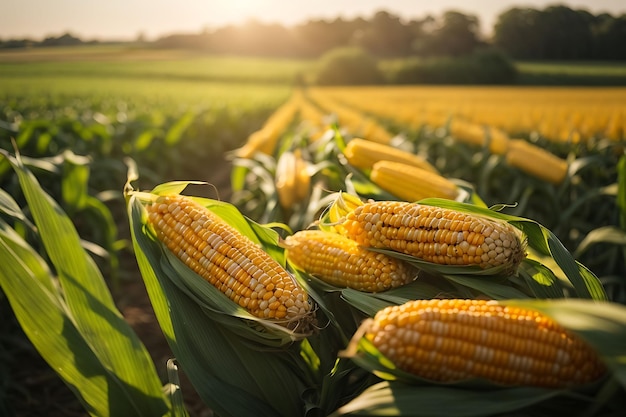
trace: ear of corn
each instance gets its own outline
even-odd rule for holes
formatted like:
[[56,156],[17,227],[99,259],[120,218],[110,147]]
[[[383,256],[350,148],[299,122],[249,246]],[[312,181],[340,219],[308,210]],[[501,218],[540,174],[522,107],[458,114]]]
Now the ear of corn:
[[449,124],[450,133],[455,139],[473,145],[480,146],[484,146],[486,139],[486,134],[485,127],[481,125],[465,121],[455,117]]
[[288,211],[293,210],[294,205],[308,198],[310,189],[310,176],[307,169],[307,162],[302,158],[300,149],[293,151],[286,151],[282,153],[278,159],[275,176],[275,185],[279,203],[283,209]]
[[292,264],[306,272],[332,285],[339,287],[346,287],[367,292],[380,292],[406,284],[413,280],[416,272],[407,264],[399,260],[380,253],[376,253],[360,247],[357,243],[340,234],[318,230],[301,230],[285,239],[286,254],[287,258]]
[[297,191],[297,173],[296,158],[293,152],[289,151],[285,151],[280,156],[277,162],[275,176],[275,186],[280,206],[285,210],[292,210],[297,200],[296,189]]
[[234,302],[256,317],[276,320],[292,329],[302,319],[310,313],[311,309],[307,294],[284,268],[251,240],[240,233],[209,210],[186,197],[178,195],[160,196],[153,202],[146,206],[149,222],[154,228],[158,237],[168,249],[191,269],[218,289]]
[[298,202],[306,201],[309,197],[311,184],[311,175],[308,169],[308,162],[303,158],[301,149],[294,150],[296,169],[296,191],[295,189],[296,197]]
[[506,154],[506,160],[509,165],[517,168],[533,176],[556,185],[560,184],[564,180],[567,175],[568,165],[566,161],[547,151],[522,139],[512,139],[509,144],[509,148]]
[[605,373],[606,369],[599,357],[589,345],[551,319],[536,311],[502,305],[495,301],[443,299],[411,301],[399,306],[388,307],[378,312],[372,320],[364,323],[365,337],[373,343],[379,351],[401,369],[427,379],[444,382],[455,382],[475,378],[483,379],[506,385],[519,385],[563,388],[595,381]]
[[436,168],[430,164],[427,160],[418,155],[393,147],[393,146],[358,138],[354,138],[348,142],[344,150],[344,154],[351,165],[361,169],[368,170],[373,168],[374,163],[383,160],[398,162],[413,166],[436,173],[438,172]]
[[368,117],[364,116],[361,126],[360,132],[363,137],[371,141],[376,143],[387,144],[391,143],[393,136],[387,129],[375,120]]
[[374,163],[370,174],[370,178],[375,184],[399,198],[406,201],[417,201],[426,198],[432,197],[449,199],[453,200],[457,198],[459,190],[456,184],[436,173],[417,167],[398,162],[394,162],[383,160]]
[[407,254],[428,262],[449,265],[477,265],[484,269],[502,266],[506,273],[513,273],[525,255],[524,246],[517,229],[506,223],[458,211],[413,203],[390,201],[377,201],[363,204],[347,214],[340,230],[360,245],[367,247],[390,249]]
[[489,145],[490,152],[497,155],[503,155],[507,152],[509,144],[509,137],[507,133],[501,129],[494,127],[489,127],[489,136],[490,140]]

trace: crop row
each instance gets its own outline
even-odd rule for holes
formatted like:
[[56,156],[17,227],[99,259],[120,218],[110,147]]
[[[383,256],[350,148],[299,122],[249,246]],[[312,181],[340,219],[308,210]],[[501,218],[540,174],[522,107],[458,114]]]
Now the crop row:
[[[441,177],[466,187],[488,207],[498,207],[502,212],[534,219],[555,232],[568,249],[583,263],[610,282],[617,282],[616,291],[624,296],[622,239],[624,235],[623,213],[618,200],[618,190],[623,179],[619,163],[624,150],[621,137],[611,137],[605,126],[579,142],[562,142],[543,136],[539,125],[527,128],[522,135],[514,136],[497,123],[498,117],[517,106],[528,114],[543,113],[548,118],[551,102],[560,101],[561,111],[571,108],[570,120],[583,113],[588,103],[598,103],[597,91],[589,91],[587,99],[583,92],[554,91],[542,101],[539,89],[532,104],[532,94],[520,90],[520,102],[504,108],[500,115],[487,111],[484,97],[503,95],[506,90],[476,89],[476,109],[484,108],[483,121],[455,109],[469,108],[472,89],[422,88],[391,89],[360,88],[316,88],[296,93],[267,120],[264,127],[250,136],[248,142],[235,153],[233,177],[236,204],[252,217],[264,222],[284,221],[296,230],[314,222],[325,202],[324,195],[337,191],[354,189],[365,198],[407,199],[379,187],[371,177],[371,169],[354,166],[346,159],[345,146],[358,137],[417,155],[430,163]],[[294,204],[280,205],[280,194],[285,182],[282,155],[293,153],[305,162],[307,180],[298,186],[308,188],[307,197]],[[604,115],[595,121],[595,126],[621,114],[617,95],[608,95]],[[426,120],[428,115],[436,114],[447,98],[451,103],[445,116]],[[400,182],[406,187],[415,182],[426,181],[422,177],[412,178],[407,174]],[[453,100],[453,90],[461,99],[461,104]],[[589,111],[584,120],[590,121],[595,113]]]

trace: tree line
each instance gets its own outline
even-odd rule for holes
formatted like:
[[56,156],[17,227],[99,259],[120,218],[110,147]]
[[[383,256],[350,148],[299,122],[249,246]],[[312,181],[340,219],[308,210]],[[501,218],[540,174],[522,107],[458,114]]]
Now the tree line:
[[[190,48],[216,53],[281,57],[316,58],[335,48],[350,46],[360,47],[377,58],[433,57],[457,57],[471,54],[480,48],[495,47],[514,59],[537,60],[625,60],[626,14],[614,16],[605,12],[595,15],[584,9],[572,9],[566,6],[554,5],[542,9],[514,7],[502,12],[497,18],[489,40],[481,37],[479,17],[450,9],[439,16],[428,16],[407,20],[383,10],[377,12],[369,19],[364,18],[324,20],[310,20],[292,27],[264,23],[252,20],[242,25],[228,25],[213,30],[205,29],[199,33],[179,34],[164,36],[150,43],[157,47],[170,48]],[[76,45],[76,38],[67,35],[57,38],[47,38],[41,42],[22,40],[0,41],[0,47],[20,47],[27,43],[34,46],[62,45],[69,41]]]

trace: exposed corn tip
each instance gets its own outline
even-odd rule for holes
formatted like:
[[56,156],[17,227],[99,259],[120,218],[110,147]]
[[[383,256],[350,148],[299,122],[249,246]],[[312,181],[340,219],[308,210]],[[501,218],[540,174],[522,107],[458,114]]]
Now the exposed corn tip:
[[359,138],[354,138],[348,142],[343,153],[350,164],[355,167],[366,170],[370,170],[377,161],[384,160],[398,162],[413,166],[436,173],[438,172],[436,168],[430,164],[427,160],[416,154],[411,153],[383,143],[379,143]]
[[350,288],[366,292],[378,292],[401,286],[410,282],[415,278],[415,272],[412,267],[400,260],[381,253],[373,252],[359,246],[355,241],[336,233],[319,230],[301,230],[285,238],[286,257],[292,264],[306,272],[334,286]]
[[568,164],[566,160],[562,159],[547,151],[522,139],[511,139],[508,150],[506,154],[506,160],[509,165],[517,168],[538,178],[556,185],[560,184],[564,180],[567,175],[568,169]]
[[444,382],[455,382],[475,378],[483,379],[502,384],[563,388],[592,382],[600,378],[606,370],[600,358],[588,344],[550,318],[536,311],[484,300],[435,299],[411,301],[399,306],[388,307],[378,312],[373,319],[365,323],[365,337],[373,343],[379,351],[401,369],[427,379]]
[[284,268],[253,242],[206,208],[186,197],[178,195],[158,196],[154,202],[147,205],[148,217],[156,232],[158,237],[167,247],[174,254],[191,269],[218,289],[234,302],[255,316],[264,319],[275,319],[291,328],[300,319],[308,315],[311,309],[307,294]]
[[459,194],[459,188],[451,181],[437,173],[402,163],[382,160],[375,163],[370,174],[371,181],[386,191],[403,200],[412,202],[431,197],[455,200]]
[[390,249],[407,254],[428,262],[449,265],[477,265],[484,269],[493,267],[504,266],[505,273],[514,273],[525,255],[524,245],[517,230],[507,223],[454,210],[414,203],[391,201],[376,201],[363,204],[347,214],[341,230],[360,245],[367,247]]

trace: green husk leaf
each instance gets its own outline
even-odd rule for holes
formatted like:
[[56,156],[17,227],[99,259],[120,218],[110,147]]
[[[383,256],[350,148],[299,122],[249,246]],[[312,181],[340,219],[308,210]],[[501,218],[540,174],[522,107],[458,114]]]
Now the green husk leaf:
[[281,346],[289,344],[306,336],[306,334],[301,334],[287,329],[274,322],[257,318],[233,302],[220,291],[192,271],[170,252],[166,250],[163,255],[167,260],[160,265],[166,272],[171,271],[168,275],[174,284],[191,299],[195,301],[202,309],[207,318],[223,324],[233,332],[242,337],[259,343],[265,346]]
[[564,298],[565,290],[561,282],[551,269],[548,268],[539,262],[531,259],[526,259],[520,266],[518,272],[528,287],[532,292],[535,298]]
[[428,283],[422,282],[418,279],[403,286],[378,293],[367,293],[348,288],[340,290],[342,297],[351,305],[366,314],[367,316],[372,317],[381,309],[391,305],[397,305],[402,304],[410,300],[435,298],[442,294],[442,290]]
[[[441,416],[454,417],[479,417],[491,415],[504,415],[553,398],[561,394],[559,391],[530,388],[521,388],[501,389],[490,395],[483,391],[456,387],[434,386],[428,386],[416,388],[412,386],[393,381],[384,381],[369,387],[360,395],[334,412],[328,417],[335,417],[347,415],[360,416],[396,416],[437,417]],[[494,395],[498,397],[494,402]]]
[[[622,391],[626,386],[626,358],[622,350],[626,343],[626,308],[620,304],[583,299],[561,299],[547,300],[517,299],[501,301],[505,304],[537,310],[549,316],[566,328],[583,338],[594,347],[607,365],[611,377],[570,389],[564,390],[527,387],[506,387],[478,379],[448,383],[439,383],[426,380],[398,369],[363,336],[368,323],[359,328],[345,351],[341,352],[339,356],[350,358],[359,366],[389,381],[382,384],[387,390],[394,388],[383,395],[372,396],[375,385],[371,387],[353,401],[331,415],[447,415],[454,416],[499,414],[523,409],[546,399],[559,396],[573,410],[581,409],[597,410],[616,393],[617,388],[611,384],[613,380],[619,381]],[[445,393],[445,399],[436,400],[423,393]],[[486,402],[478,411],[472,405],[475,401]],[[512,401],[500,402],[503,395]],[[499,401],[493,401],[488,397],[496,395]],[[395,388],[399,389],[401,394],[397,395]],[[449,403],[456,404],[448,408]],[[421,405],[415,409],[415,404]]]
[[576,261],[571,254],[551,231],[533,220],[508,215],[468,204],[442,199],[427,199],[420,202],[420,203],[472,213],[505,221],[520,229],[526,237],[528,246],[542,255],[553,258],[556,263],[571,283],[577,296],[581,298],[589,298],[597,300],[606,300],[607,296],[599,279],[583,265]]
[[445,275],[446,279],[450,280],[465,287],[473,289],[486,296],[493,299],[527,298],[529,296],[505,281],[503,282],[498,282],[501,280],[492,279],[488,279],[488,277],[479,277],[460,275]]
[[180,194],[188,185],[208,185],[208,182],[200,181],[173,181],[157,185],[151,192],[156,195]]
[[[292,343],[305,337],[307,333],[300,333],[288,329],[275,322],[260,319],[252,315],[229,299],[220,291],[186,266],[164,246],[159,244],[162,248],[162,252],[155,254],[159,261],[159,265],[167,274],[175,285],[189,297],[199,304],[206,315],[211,319],[221,322],[234,332],[247,339],[268,346],[279,346]],[[282,261],[283,254],[278,245],[278,236],[276,232],[253,222],[244,217],[238,209],[231,204],[205,198],[189,197],[213,212],[245,236],[251,239],[254,244],[261,245],[271,255],[275,254]],[[164,188],[172,190],[167,184]],[[156,239],[151,232],[151,239]],[[146,224],[146,232],[150,229]]]
[[242,338],[221,322],[211,320],[205,313],[205,309],[176,285],[172,275],[177,273],[168,261],[163,264],[162,247],[147,229],[145,211],[138,197],[130,196],[129,203],[131,224],[139,265],[158,318],[177,360],[200,396],[218,415],[227,416],[253,415],[264,416],[287,415],[299,415],[302,407],[300,396],[306,385],[300,355],[291,350],[297,348],[297,343],[280,349],[269,347],[261,348],[258,344],[242,343]]

